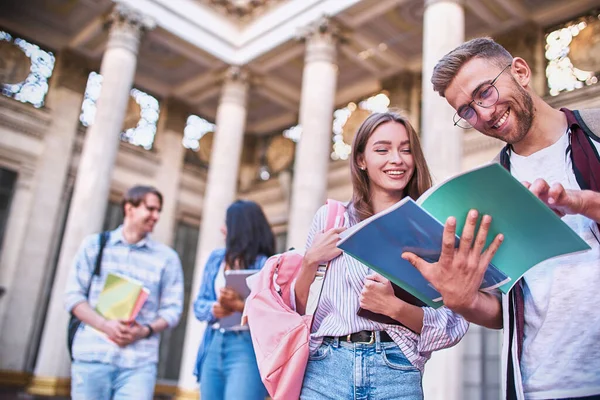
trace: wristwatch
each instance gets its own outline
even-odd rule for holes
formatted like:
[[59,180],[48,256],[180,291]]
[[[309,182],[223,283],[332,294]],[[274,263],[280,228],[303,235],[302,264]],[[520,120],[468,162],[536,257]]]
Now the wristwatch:
[[148,338],[153,335],[154,331],[150,324],[145,324],[144,326],[148,328],[149,332],[148,333],[145,337],[146,338]]

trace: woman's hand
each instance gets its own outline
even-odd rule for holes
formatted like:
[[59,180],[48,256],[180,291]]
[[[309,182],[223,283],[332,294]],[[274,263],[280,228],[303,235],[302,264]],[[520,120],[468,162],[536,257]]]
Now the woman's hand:
[[424,312],[421,307],[414,306],[406,302],[399,298],[394,294],[394,290],[390,281],[377,273],[373,273],[365,278],[365,283],[359,298],[361,308],[368,310],[375,313],[385,315],[399,322],[419,335],[423,328],[423,322]]
[[216,319],[220,319],[228,316],[232,314],[234,312],[233,311],[222,306],[219,302],[215,302],[213,305],[212,309],[212,313]]
[[380,314],[389,315],[392,306],[396,299],[391,283],[388,279],[376,273],[374,273],[367,276],[361,293],[359,299],[361,308]]
[[315,235],[311,247],[306,252],[304,259],[306,264],[317,266],[321,264],[325,264],[334,258],[338,257],[342,253],[341,249],[337,248],[337,244],[340,239],[340,233],[347,229],[344,227],[340,227],[336,228],[333,228],[325,232],[320,232]]
[[233,312],[243,312],[244,306],[245,304],[241,297],[237,292],[230,288],[227,287],[220,289],[219,297],[218,301],[221,306]]
[[325,232],[319,232],[314,236],[311,247],[307,250],[303,258],[301,270],[296,281],[295,290],[296,310],[300,315],[304,315],[310,287],[315,278],[316,273],[319,265],[327,263],[334,258],[340,255],[342,251],[336,246],[340,238],[339,234],[345,230],[345,227],[333,228]]

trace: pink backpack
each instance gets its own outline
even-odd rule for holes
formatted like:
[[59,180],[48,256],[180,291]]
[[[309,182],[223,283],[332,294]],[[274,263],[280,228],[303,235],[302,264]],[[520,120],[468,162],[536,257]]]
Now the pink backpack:
[[[307,315],[301,316],[295,311],[292,302],[291,284],[297,276],[302,265],[303,255],[293,250],[269,258],[265,265],[253,280],[252,291],[246,301],[243,320],[249,324],[259,371],[263,382],[270,395],[275,400],[299,399],[309,354],[309,344],[312,321],[324,279],[316,279],[311,287],[307,304]],[[346,208],[339,201],[327,200],[327,219],[326,230],[333,228],[338,218],[342,219]],[[324,278],[324,271],[320,277]]]

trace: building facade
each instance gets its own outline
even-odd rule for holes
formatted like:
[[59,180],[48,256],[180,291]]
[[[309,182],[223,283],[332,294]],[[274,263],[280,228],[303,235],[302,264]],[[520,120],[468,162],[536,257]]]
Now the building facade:
[[[0,286],[5,290],[0,300],[0,385],[21,385],[34,395],[68,394],[70,362],[65,344],[68,315],[63,311],[62,298],[66,276],[81,240],[88,234],[116,227],[121,221],[119,198],[132,184],[154,184],[166,199],[154,237],[178,250],[184,267],[186,304],[180,326],[162,336],[158,391],[180,398],[197,398],[197,384],[192,372],[203,327],[190,312],[209,252],[223,244],[219,232],[228,204],[239,198],[254,200],[262,206],[276,234],[279,249],[303,246],[313,215],[326,198],[348,200],[352,192],[347,157],[354,130],[370,112],[391,107],[402,109],[419,131],[434,178],[438,180],[491,160],[502,146],[496,140],[452,126],[453,109],[431,89],[429,78],[434,65],[443,55],[470,37],[489,35],[529,62],[534,74],[534,88],[556,107],[586,108],[600,105],[600,86],[596,85],[600,68],[599,1],[505,0],[500,2],[447,0],[294,0],[232,1],[188,0],[175,3],[164,0],[73,1],[9,0],[0,5]],[[437,353],[426,366],[424,387],[427,399],[498,399],[500,333],[473,326],[463,341],[454,348]]]

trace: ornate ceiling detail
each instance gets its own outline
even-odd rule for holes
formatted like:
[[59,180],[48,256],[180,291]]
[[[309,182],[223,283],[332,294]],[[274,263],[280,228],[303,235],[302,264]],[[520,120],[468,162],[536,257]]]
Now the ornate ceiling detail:
[[276,174],[290,167],[294,159],[295,149],[296,145],[292,140],[280,135],[275,135],[270,141],[265,156],[266,162],[271,173]]
[[578,34],[573,38],[569,48],[569,56],[575,67],[583,70],[597,72],[595,71],[600,71],[600,13],[598,18],[589,17],[584,21],[588,24],[584,29],[580,30]]
[[256,17],[275,5],[288,0],[199,0],[199,1],[216,9],[220,12],[239,21],[244,21]]
[[0,84],[18,84],[24,81],[30,73],[31,65],[31,60],[25,53],[23,50],[13,43],[6,41],[0,41]]

